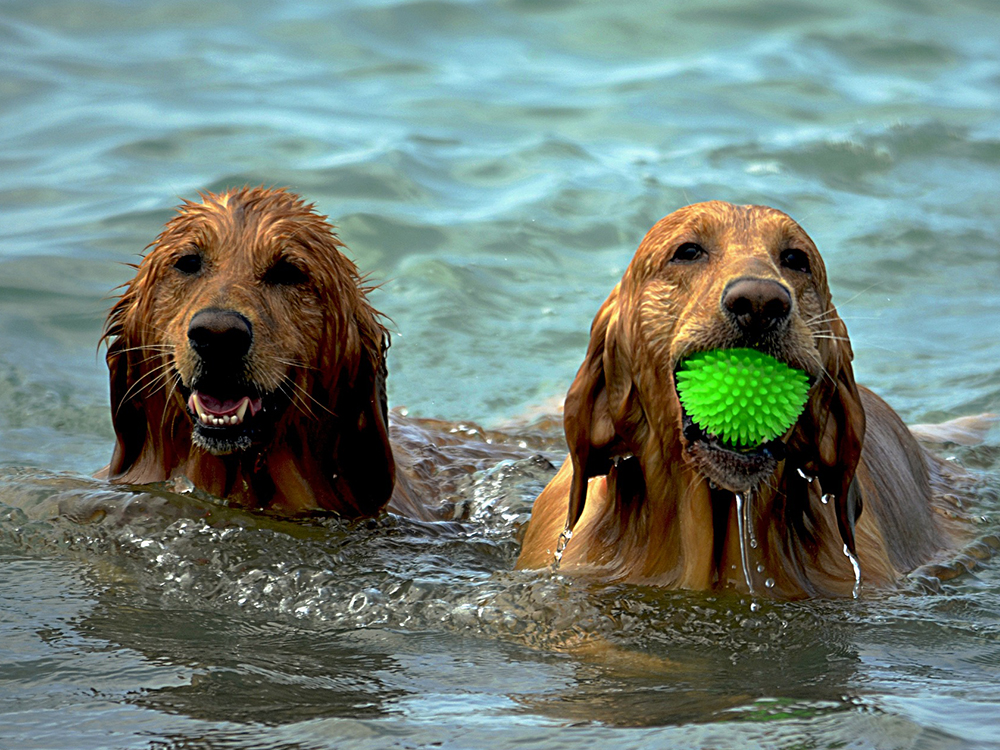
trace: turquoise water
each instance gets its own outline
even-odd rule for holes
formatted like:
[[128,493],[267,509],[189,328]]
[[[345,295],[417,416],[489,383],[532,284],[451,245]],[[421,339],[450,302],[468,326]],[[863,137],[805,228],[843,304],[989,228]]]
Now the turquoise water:
[[[243,184],[288,185],[329,213],[361,269],[383,284],[372,300],[394,320],[389,399],[414,414],[499,424],[550,405],[564,391],[583,357],[590,321],[651,223],[682,204],[713,198],[773,205],[797,217],[824,252],[837,304],[852,334],[858,375],[914,423],[1000,409],[1000,116],[1000,7],[992,2],[638,2],[371,0],[338,3],[40,2],[0,3],[0,533],[0,748],[763,747],[1000,748],[1000,572],[996,563],[934,591],[868,592],[857,602],[762,603],[625,587],[597,589],[551,577],[508,573],[517,552],[514,530],[552,470],[545,460],[526,458],[474,476],[462,490],[473,522],[431,527],[391,518],[358,528],[283,523],[220,511],[188,499],[139,496],[100,524],[52,519],[60,497],[123,506],[125,496],[85,477],[109,460],[111,440],[105,365],[96,347],[109,297],[182,197]],[[980,511],[993,528],[1000,482],[1000,436],[995,428],[983,446],[950,451],[984,480]],[[599,658],[560,650],[577,633],[598,633],[621,649]]]

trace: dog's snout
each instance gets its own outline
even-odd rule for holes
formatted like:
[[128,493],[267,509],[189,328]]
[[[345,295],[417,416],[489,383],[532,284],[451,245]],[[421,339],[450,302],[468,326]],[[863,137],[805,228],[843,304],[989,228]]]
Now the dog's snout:
[[212,309],[206,309],[195,314],[190,322],[187,335],[192,348],[203,359],[238,359],[243,357],[249,352],[253,337],[251,323],[247,318],[235,311]]
[[753,278],[743,278],[731,282],[726,288],[721,299],[723,311],[733,320],[743,333],[751,335],[759,335],[778,329],[789,319],[792,303],[791,294],[785,286],[774,280]]

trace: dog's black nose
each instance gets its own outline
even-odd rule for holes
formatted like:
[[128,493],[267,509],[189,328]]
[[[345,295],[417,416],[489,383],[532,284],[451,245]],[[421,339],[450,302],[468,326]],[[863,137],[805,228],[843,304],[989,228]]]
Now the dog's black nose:
[[193,350],[204,360],[223,360],[240,359],[248,353],[252,342],[252,327],[249,320],[237,312],[210,308],[200,311],[192,317],[188,330],[188,337]]
[[731,282],[722,294],[722,307],[726,314],[733,320],[743,333],[752,336],[759,336],[779,329],[788,321],[792,303],[790,291],[777,281],[767,279],[743,278]]

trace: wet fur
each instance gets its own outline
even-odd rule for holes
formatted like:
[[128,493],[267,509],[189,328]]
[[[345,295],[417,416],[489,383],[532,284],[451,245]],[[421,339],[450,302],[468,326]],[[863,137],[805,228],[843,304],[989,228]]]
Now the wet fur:
[[[394,507],[411,516],[427,517],[422,494],[403,478],[397,482],[396,458],[390,444],[386,392],[386,354],[389,337],[354,265],[341,251],[343,247],[325,218],[291,192],[256,188],[202,195],[202,202],[185,202],[152,245],[111,310],[105,328],[115,446],[104,475],[115,483],[147,484],[185,476],[203,490],[244,508],[262,508],[294,514],[327,509],[350,519],[378,515],[394,495]],[[252,346],[241,362],[233,362],[231,377],[272,396],[272,411],[260,418],[261,426],[223,451],[212,452],[193,433],[194,422],[183,394],[204,366],[187,338],[191,317],[208,307],[236,311],[252,324]],[[203,266],[199,273],[182,273],[176,266],[180,257],[193,253],[201,254]],[[279,272],[294,269],[293,283],[275,282],[273,274],[279,263]],[[411,467],[412,458],[402,455],[404,466]],[[412,439],[417,428],[410,425],[406,434]]]
[[[752,531],[759,547],[749,551],[755,591],[790,598],[812,595],[850,596],[855,576],[843,545],[856,550],[866,585],[884,586],[953,545],[935,509],[945,484],[944,465],[922,449],[892,409],[870,391],[855,385],[848,332],[832,303],[823,263],[812,240],[790,217],[771,208],[711,202],[683,208],[657,223],[646,236],[623,277],[594,317],[587,355],[566,397],[564,423],[570,454],[560,471],[537,499],[518,563],[520,569],[551,566],[559,537],[568,522],[575,527],[558,569],[595,578],[701,590],[729,587],[745,590],[733,483],[739,483],[726,455],[712,455],[703,443],[686,441],[672,374],[683,357],[696,351],[747,345],[720,309],[720,298],[730,281],[750,277],[778,282],[791,292],[792,308],[788,326],[751,344],[811,375],[814,381],[804,413],[782,440],[788,453],[750,493]],[[675,262],[675,251],[684,243],[698,243],[708,251],[697,263]],[[802,251],[810,261],[809,273],[783,266],[782,253],[790,247]]]

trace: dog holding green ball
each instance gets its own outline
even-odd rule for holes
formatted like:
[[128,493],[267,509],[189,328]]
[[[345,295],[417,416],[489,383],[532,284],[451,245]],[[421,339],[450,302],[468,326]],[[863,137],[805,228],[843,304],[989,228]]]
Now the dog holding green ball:
[[587,354],[565,399],[564,422],[570,456],[535,502],[517,567],[558,569],[559,573],[693,590],[733,589],[771,597],[857,596],[864,587],[887,587],[914,569],[946,558],[971,534],[954,501],[964,477],[923,448],[884,400],[855,383],[847,329],[832,301],[823,262],[813,241],[791,217],[773,208],[710,202],[684,207],[658,222],[645,237],[625,273],[594,318]]

